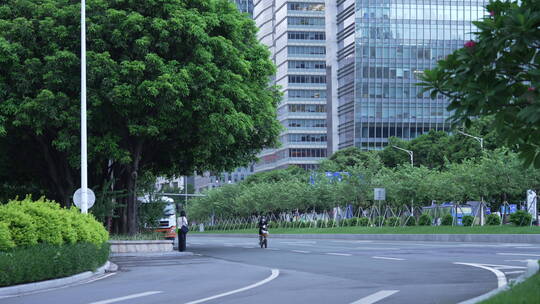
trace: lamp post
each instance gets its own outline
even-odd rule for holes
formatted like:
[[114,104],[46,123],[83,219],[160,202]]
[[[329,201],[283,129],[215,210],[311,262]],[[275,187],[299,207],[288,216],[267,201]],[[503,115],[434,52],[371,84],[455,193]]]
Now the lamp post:
[[85,10],[85,0],[81,0],[81,187],[82,191],[81,204],[81,212],[85,214],[88,212],[88,192],[87,169],[87,138],[86,115],[86,33]]
[[476,140],[480,143],[481,150],[483,151],[483,138],[471,135],[461,131],[459,131],[457,132],[465,136],[473,138]]
[[392,147],[395,148],[405,152],[409,154],[411,163],[411,166],[414,166],[413,162],[413,158],[414,152],[410,150],[408,150],[395,146]]

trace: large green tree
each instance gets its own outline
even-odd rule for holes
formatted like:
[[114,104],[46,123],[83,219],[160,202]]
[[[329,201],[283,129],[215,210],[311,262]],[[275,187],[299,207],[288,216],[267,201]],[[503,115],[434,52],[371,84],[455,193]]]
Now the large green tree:
[[470,123],[471,119],[493,115],[492,127],[500,133],[509,146],[517,146],[520,153],[527,163],[540,167],[540,51],[540,1],[534,0],[508,1],[492,0],[487,7],[486,17],[474,23],[478,29],[474,40],[467,42],[464,47],[451,54],[444,60],[440,61],[435,69],[426,71],[423,77],[424,83],[431,92],[433,97],[439,94],[446,96],[450,102],[448,109],[453,113],[452,119],[457,123]]
[[[120,0],[90,0],[87,5],[88,43],[88,102],[89,156],[92,184],[99,185],[111,175],[115,178],[114,188],[127,190],[126,209],[121,210],[120,231],[134,233],[137,229],[136,189],[138,176],[144,171],[162,175],[190,174],[194,171],[215,170],[228,170],[255,160],[255,156],[262,148],[275,146],[280,129],[275,110],[280,97],[277,90],[267,85],[275,69],[269,57],[269,51],[257,41],[254,22],[243,15],[228,0],[166,0],[144,1]],[[79,2],[70,0],[9,0],[0,5],[0,131],[9,142],[27,141],[20,149],[33,149],[38,152],[33,155],[40,166],[26,166],[27,171],[51,182],[44,183],[52,196],[68,205],[72,191],[78,186],[79,140]]]

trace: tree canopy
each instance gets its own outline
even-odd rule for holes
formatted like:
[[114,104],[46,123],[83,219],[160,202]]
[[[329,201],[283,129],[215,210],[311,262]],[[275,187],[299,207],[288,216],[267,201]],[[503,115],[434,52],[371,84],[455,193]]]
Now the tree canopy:
[[445,59],[438,62],[438,66],[431,70],[426,70],[423,76],[424,85],[430,90],[432,98],[441,93],[451,102],[448,108],[453,113],[452,120],[459,124],[464,123],[468,124],[475,118],[493,115],[492,126],[505,139],[507,146],[516,146],[527,165],[534,163],[535,167],[540,168],[540,81],[540,30],[540,2],[535,0],[510,1],[492,0],[487,7],[486,17],[474,23],[478,29],[475,40],[467,42],[462,49],[456,51]]
[[[190,174],[194,171],[229,170],[252,161],[261,149],[275,145],[281,127],[276,119],[276,107],[280,97],[278,91],[268,83],[275,70],[266,47],[257,41],[255,24],[227,0],[163,0],[151,1],[91,0],[87,2],[88,80],[88,119],[90,183],[97,187],[107,178],[114,176],[116,189],[127,189],[127,215],[130,233],[136,230],[136,193],[137,177],[142,171],[161,175]],[[50,197],[69,205],[70,196],[78,185],[79,147],[79,103],[80,89],[79,82],[80,50],[79,3],[66,0],[8,0],[0,4],[0,134],[0,146],[18,147],[7,157],[49,193]]]

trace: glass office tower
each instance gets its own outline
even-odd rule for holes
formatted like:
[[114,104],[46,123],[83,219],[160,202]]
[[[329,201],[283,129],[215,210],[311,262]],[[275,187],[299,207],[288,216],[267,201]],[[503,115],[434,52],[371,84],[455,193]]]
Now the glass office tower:
[[263,171],[295,165],[307,169],[312,169],[316,167],[319,161],[327,156],[326,118],[327,114],[326,101],[326,57],[325,6],[324,1],[308,1],[260,0],[255,2],[253,17],[259,29],[258,36],[259,40],[268,46],[272,54],[273,60],[277,67],[277,72],[274,79],[274,84],[279,85],[284,95],[278,109],[278,119],[285,128],[280,137],[282,145],[279,149],[269,149],[262,152],[259,156],[260,160],[254,167],[255,172]]
[[329,90],[335,120],[331,132],[335,146],[334,150],[354,145],[363,149],[380,149],[388,144],[388,138],[394,136],[406,139],[411,139],[432,129],[448,131],[449,126],[445,121],[449,114],[446,110],[448,102],[441,96],[433,100],[416,85],[419,76],[424,70],[433,68],[436,62],[455,50],[461,48],[475,30],[471,22],[482,18],[486,13],[484,6],[488,1],[481,0],[338,0],[332,17],[336,23],[336,35],[337,51],[328,63],[333,67],[328,76],[337,78],[336,85]]

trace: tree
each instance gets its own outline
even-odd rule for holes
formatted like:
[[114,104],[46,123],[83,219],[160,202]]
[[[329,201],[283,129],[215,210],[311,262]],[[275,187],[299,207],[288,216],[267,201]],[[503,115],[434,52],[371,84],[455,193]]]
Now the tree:
[[349,168],[357,166],[372,168],[375,170],[381,169],[382,165],[381,161],[375,151],[363,151],[358,148],[353,146],[338,151],[334,153],[327,159],[321,161],[320,166],[320,171],[324,171],[337,172],[345,171]]
[[[158,175],[190,174],[194,171],[223,171],[252,162],[262,148],[276,146],[280,126],[276,119],[276,107],[280,97],[276,89],[268,86],[275,69],[269,57],[269,51],[257,41],[255,24],[226,0],[186,0],[130,1],[94,0],[88,2],[88,97],[89,155],[91,182],[98,184],[112,175],[115,179],[114,188],[127,190],[126,209],[121,209],[119,231],[135,233],[137,229],[136,193],[138,177],[143,171]],[[0,6],[0,112],[1,134],[14,141],[23,138],[44,157],[38,158],[46,167],[27,168],[29,172],[39,171],[36,175],[47,176],[51,183],[47,188],[54,198],[69,205],[70,196],[78,183],[79,145],[79,5],[64,0],[24,1],[11,0]]]
[[502,136],[510,147],[516,146],[527,166],[534,163],[535,167],[540,168],[540,102],[540,58],[539,54],[540,44],[540,2],[535,0],[509,1],[491,1],[487,8],[490,15],[474,23],[478,29],[475,40],[467,42],[464,47],[451,54],[444,60],[439,61],[438,66],[431,70],[426,70],[423,77],[424,84],[431,93],[432,99],[441,94],[450,100],[448,110],[452,111],[453,123],[469,125],[473,118],[493,115],[492,127]]

